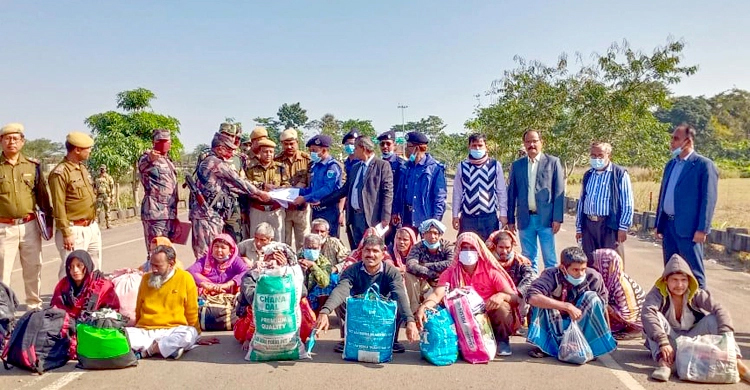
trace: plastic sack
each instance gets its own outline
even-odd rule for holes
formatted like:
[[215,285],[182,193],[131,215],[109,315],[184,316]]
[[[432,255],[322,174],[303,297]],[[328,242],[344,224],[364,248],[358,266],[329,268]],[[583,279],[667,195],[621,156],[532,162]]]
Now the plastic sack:
[[381,296],[378,285],[373,283],[364,295],[360,296],[347,298],[344,349],[342,356],[345,360],[373,363],[387,362],[392,360],[392,350],[396,327],[396,318],[397,306],[396,302]]
[[303,297],[300,301],[299,305],[300,309],[301,319],[300,333],[300,337],[303,343],[306,343],[308,339],[312,333],[314,328],[317,321],[317,317],[310,304],[310,303],[306,297]]
[[421,355],[424,359],[433,364],[439,366],[446,366],[455,363],[458,357],[458,339],[454,322],[448,310],[444,308],[440,308],[438,310],[430,309],[425,312],[427,319],[421,332],[420,345]]
[[78,362],[77,367],[85,369],[119,369],[129,367],[137,366],[138,362],[136,357],[132,350],[128,337],[123,328],[103,327],[98,327],[84,323],[77,324],[77,348]]
[[235,338],[238,342],[243,343],[246,341],[251,340],[255,332],[255,325],[253,313],[251,307],[248,307],[245,316],[239,318],[233,327],[233,333]]
[[250,347],[245,359],[252,361],[270,361],[303,359],[309,357],[299,335],[301,316],[298,302],[301,291],[301,285],[295,276],[298,266],[289,266],[265,271],[258,278],[252,306],[255,328]]
[[582,365],[594,359],[593,353],[588,343],[578,325],[576,321],[571,321],[569,327],[564,331],[558,351],[558,360],[568,363]]
[[120,304],[119,312],[124,316],[128,318],[127,326],[135,326],[135,312],[138,292],[142,278],[142,272],[135,269],[121,269],[113,272],[113,276],[112,280],[115,292],[118,297]]
[[675,363],[679,378],[683,380],[704,383],[736,383],[740,381],[740,376],[737,365],[737,346],[732,332],[720,335],[702,335],[694,337],[681,336],[676,339],[676,354]]
[[[472,364],[485,364],[494,359],[497,349],[496,343],[489,319],[483,311],[484,302],[480,306],[473,296],[477,293],[471,288],[460,288],[452,291],[446,295],[445,303],[455,323],[459,347],[463,359]],[[480,307],[483,312],[475,313]]]

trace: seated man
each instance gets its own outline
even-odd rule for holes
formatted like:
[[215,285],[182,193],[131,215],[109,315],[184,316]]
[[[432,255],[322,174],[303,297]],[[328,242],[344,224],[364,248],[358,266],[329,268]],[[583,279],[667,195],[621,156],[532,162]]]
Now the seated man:
[[407,293],[409,297],[412,313],[416,312],[424,297],[431,287],[435,288],[442,272],[446,270],[453,260],[454,256],[454,244],[450,243],[442,238],[446,230],[446,226],[436,219],[428,219],[420,224],[419,229],[422,236],[422,241],[414,245],[406,259],[406,271],[405,277]]
[[587,267],[588,260],[583,250],[577,247],[569,247],[562,251],[559,267],[545,269],[529,288],[526,300],[533,307],[532,321],[529,327],[527,341],[538,347],[529,351],[529,355],[536,358],[558,355],[563,333],[572,321],[576,321],[587,341],[595,357],[612,352],[617,345],[611,334],[606,317],[606,309],[605,305],[608,300],[608,294],[600,274],[595,270]]
[[199,259],[186,270],[192,275],[199,290],[199,295],[214,295],[227,293],[234,294],[238,291],[241,280],[248,268],[246,264],[238,255],[238,250],[232,236],[223,233],[216,236],[212,241],[208,253]]
[[[164,246],[173,247],[173,243],[167,237],[159,236],[155,236],[149,244],[149,254],[146,259],[146,260],[138,269],[139,271],[144,272],[150,272],[150,264],[149,260],[150,256],[153,252],[157,246],[164,245]],[[176,260],[175,268],[180,269],[185,269],[184,265],[178,258]]]
[[335,284],[331,277],[331,273],[332,267],[330,262],[325,256],[321,254],[322,238],[316,234],[305,234],[302,252],[298,256],[298,261],[305,274],[305,285],[308,291],[308,298],[311,308],[317,312],[330,294]]
[[[712,296],[708,291],[701,289],[690,267],[683,258],[676,254],[668,261],[661,277],[647,295],[641,312],[643,328],[646,336],[645,344],[659,366],[650,376],[657,381],[668,381],[671,375],[671,368],[675,360],[675,341],[678,336],[695,336],[709,334],[734,333],[732,321],[729,312],[719,303]],[[738,368],[744,380],[750,381],[750,376],[744,363],[738,358]]]
[[[347,297],[365,294],[373,283],[377,283],[381,294],[396,301],[398,306],[398,313],[397,324],[404,320],[406,321],[407,338],[411,341],[419,340],[419,333],[416,326],[414,317],[410,309],[401,274],[397,268],[383,261],[386,248],[383,239],[374,234],[363,239],[363,250],[362,261],[354,264],[346,269],[340,276],[338,284],[333,291],[321,310],[317,320],[316,329],[326,331],[329,327],[329,314],[334,311],[342,323],[341,337],[344,338],[344,329],[343,322],[346,317],[346,301]],[[405,347],[397,342],[398,331],[394,336],[393,352],[400,353],[405,352]],[[335,351],[341,353],[344,348],[344,342],[342,341],[337,344]]]
[[311,233],[318,234],[322,239],[321,254],[328,259],[333,267],[332,273],[340,273],[343,269],[343,265],[349,253],[346,247],[341,240],[336,237],[329,236],[330,228],[329,224],[325,219],[319,218],[312,221],[311,226]]
[[508,356],[512,354],[509,338],[516,330],[520,322],[517,308],[520,298],[513,282],[508,274],[497,261],[478,235],[472,232],[467,232],[459,235],[455,244],[459,251],[454,257],[453,264],[441,274],[438,284],[434,291],[419,308],[416,317],[419,328],[426,321],[425,310],[435,307],[446,295],[446,283],[452,288],[471,287],[485,300],[485,308],[498,344],[497,355],[502,356]]
[[192,276],[186,271],[175,268],[176,254],[173,248],[159,245],[150,256],[150,272],[144,275],[138,292],[135,314],[136,326],[125,328],[132,348],[140,358],[144,358],[157,355],[178,359],[197,342],[200,329],[198,318],[198,303],[197,288]]
[[256,226],[254,233],[254,238],[241,241],[237,246],[238,247],[239,255],[246,264],[248,269],[251,269],[257,261],[263,258],[263,247],[274,241],[275,233],[273,228],[269,223],[261,222]]
[[522,322],[526,322],[526,318],[529,311],[529,306],[525,300],[529,288],[532,282],[537,276],[534,271],[530,260],[521,254],[520,245],[515,235],[508,231],[500,230],[491,234],[487,241],[487,246],[492,252],[494,256],[502,267],[510,276],[517,289],[517,296],[515,300],[518,304]]

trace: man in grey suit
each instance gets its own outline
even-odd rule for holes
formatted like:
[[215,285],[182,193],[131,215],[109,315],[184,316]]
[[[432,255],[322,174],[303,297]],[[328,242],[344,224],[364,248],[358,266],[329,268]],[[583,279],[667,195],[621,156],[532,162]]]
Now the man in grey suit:
[[381,229],[386,227],[390,224],[394,190],[393,176],[390,163],[375,156],[376,147],[368,137],[360,137],[356,140],[354,156],[359,160],[352,168],[345,185],[331,194],[320,200],[324,204],[346,197],[346,211],[347,227],[350,231],[354,240],[351,247],[356,247],[361,241],[366,229],[378,225]]
[[527,155],[518,159],[512,164],[508,184],[508,228],[515,231],[517,222],[523,255],[531,259],[534,270],[538,272],[538,240],[546,268],[554,267],[558,264],[555,248],[555,240],[554,235],[558,232],[563,221],[565,180],[560,158],[542,153],[543,142],[538,130],[527,130],[522,136]]

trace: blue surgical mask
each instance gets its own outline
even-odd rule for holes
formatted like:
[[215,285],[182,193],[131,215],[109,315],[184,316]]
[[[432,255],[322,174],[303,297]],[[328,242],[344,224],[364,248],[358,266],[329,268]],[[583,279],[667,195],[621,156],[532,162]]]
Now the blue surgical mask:
[[475,159],[479,159],[483,158],[486,154],[486,150],[482,149],[472,149],[471,148],[470,153],[471,158]]
[[317,261],[320,255],[320,250],[316,249],[307,249],[307,248],[303,250],[303,255],[305,259],[312,261]]
[[430,244],[428,241],[424,240],[423,239],[423,243],[428,249],[433,250],[438,249],[440,245],[440,241],[435,242],[434,244]]
[[347,144],[344,146],[344,150],[347,155],[351,155],[353,154],[355,150],[355,146],[351,144]]
[[416,158],[416,153],[409,155],[409,161],[411,162],[415,162]]
[[671,151],[671,158],[677,158],[682,152],[682,147],[678,147],[677,149]]
[[386,153],[382,153],[382,157],[385,159],[390,158],[393,154],[393,152],[384,152]]
[[313,161],[315,163],[319,162],[321,159],[318,153],[316,152],[311,152],[310,155],[311,161]]
[[602,170],[606,165],[604,159],[598,158],[590,158],[590,164],[593,169],[598,170]]
[[568,282],[574,286],[577,286],[584,282],[586,278],[586,274],[584,274],[579,278],[575,278],[570,275],[566,273],[565,277]]

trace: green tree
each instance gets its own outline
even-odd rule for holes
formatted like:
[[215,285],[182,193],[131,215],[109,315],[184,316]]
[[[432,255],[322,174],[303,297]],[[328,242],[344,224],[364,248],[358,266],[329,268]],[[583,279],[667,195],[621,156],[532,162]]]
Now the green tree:
[[377,133],[370,120],[353,119],[349,119],[342,122],[340,126],[341,130],[341,135],[340,139],[343,139],[344,135],[353,129],[358,129],[360,135],[368,137],[376,137]]
[[424,134],[432,141],[437,140],[440,135],[444,133],[445,128],[447,127],[439,116],[431,115],[426,118],[423,118],[416,122],[412,121],[405,123],[404,125],[398,124],[391,126],[391,130],[398,132],[419,132]]
[[39,160],[44,164],[49,163],[61,157],[65,154],[65,150],[63,144],[58,142],[54,142],[45,138],[40,139],[26,140],[23,150],[23,154],[29,157]]
[[318,134],[324,134],[330,136],[333,140],[330,150],[331,154],[337,157],[341,157],[343,149],[339,141],[343,138],[344,133],[342,127],[342,122],[339,120],[331,113],[327,113],[318,120],[314,120],[306,124],[305,128],[317,135]]
[[137,205],[137,193],[138,183],[136,163],[143,151],[151,147],[153,129],[160,128],[165,128],[170,130],[172,134],[172,148],[169,156],[175,161],[179,161],[183,146],[178,137],[180,123],[176,118],[152,112],[150,101],[156,98],[155,94],[149,90],[142,88],[120,92],[117,96],[117,107],[125,112],[109,111],[89,116],[84,122],[92,131],[95,139],[95,143],[89,161],[89,167],[107,166],[109,172],[117,183],[117,198],[119,207],[119,183],[127,174],[132,174],[132,193],[134,201]]
[[458,163],[467,158],[468,152],[468,134],[465,133],[451,134],[440,133],[437,137],[430,145],[430,154],[439,161],[445,164],[447,171],[454,172]]
[[253,119],[257,126],[261,126],[265,127],[268,132],[269,138],[273,140],[278,140],[280,132],[280,127],[279,122],[272,117],[257,117]]

